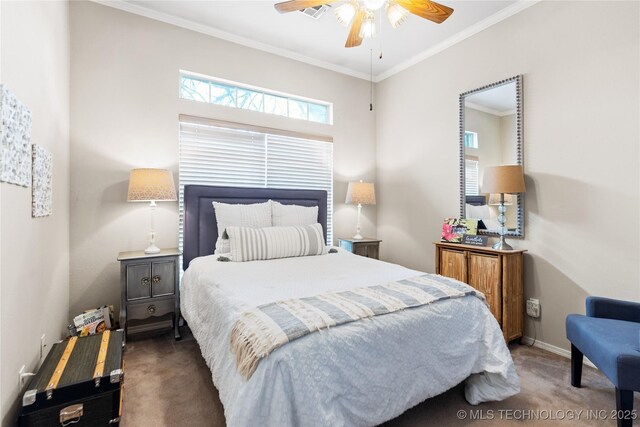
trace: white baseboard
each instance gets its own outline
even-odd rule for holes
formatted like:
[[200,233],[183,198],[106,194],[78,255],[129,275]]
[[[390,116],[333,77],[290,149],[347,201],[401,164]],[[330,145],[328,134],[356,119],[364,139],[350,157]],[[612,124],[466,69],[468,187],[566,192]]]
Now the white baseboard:
[[[564,357],[570,359],[571,357],[571,352],[568,350],[546,343],[539,340],[535,340],[535,343],[533,338],[526,336],[522,336],[522,343],[528,345],[533,345],[533,347],[539,348]],[[589,366],[597,369],[596,367],[588,358],[584,357],[583,363]]]

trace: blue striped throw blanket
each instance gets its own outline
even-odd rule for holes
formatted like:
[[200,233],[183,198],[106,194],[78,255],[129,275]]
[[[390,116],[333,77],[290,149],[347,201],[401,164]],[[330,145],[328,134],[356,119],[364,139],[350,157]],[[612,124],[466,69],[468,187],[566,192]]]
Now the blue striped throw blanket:
[[311,297],[292,299],[265,304],[243,313],[233,326],[231,333],[231,350],[235,355],[238,371],[246,379],[251,377],[260,360],[282,345],[308,334],[326,328],[414,307],[418,307],[442,300],[472,295],[485,301],[484,294],[461,282],[438,275],[425,274],[420,276],[376,286],[358,288],[346,291],[326,293]]

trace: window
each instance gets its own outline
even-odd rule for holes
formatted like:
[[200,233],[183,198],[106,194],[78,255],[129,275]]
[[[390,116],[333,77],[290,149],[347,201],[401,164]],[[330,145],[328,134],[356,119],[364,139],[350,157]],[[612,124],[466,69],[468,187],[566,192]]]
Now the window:
[[465,156],[465,195],[479,195],[479,161],[477,157],[469,156]]
[[477,149],[478,147],[478,134],[475,132],[465,131],[464,139],[465,145],[465,147],[469,148],[473,148]]
[[305,98],[274,92],[224,80],[203,76],[197,74],[181,71],[180,76],[180,98],[219,105],[277,115],[319,123],[332,124],[332,103],[310,100]]
[[182,116],[180,122],[179,179],[179,206],[180,214],[179,245],[182,250],[184,203],[184,186],[189,184],[228,186],[326,190],[328,199],[327,214],[327,242],[332,245],[333,157],[333,144],[321,138],[292,136],[284,132],[262,128],[245,127],[241,125]]

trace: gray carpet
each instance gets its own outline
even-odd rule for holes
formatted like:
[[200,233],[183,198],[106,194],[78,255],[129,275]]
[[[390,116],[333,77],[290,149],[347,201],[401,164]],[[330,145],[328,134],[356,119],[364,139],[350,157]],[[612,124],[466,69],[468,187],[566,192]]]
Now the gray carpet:
[[[616,422],[610,418],[610,412],[615,409],[615,392],[610,382],[597,370],[584,366],[582,389],[570,387],[570,360],[542,350],[521,345],[512,345],[511,350],[521,382],[522,390],[520,394],[504,401],[488,403],[473,407],[465,401],[463,386],[456,387],[443,394],[428,400],[407,411],[399,417],[384,424],[386,426],[438,426],[489,425],[505,426],[518,425],[551,426],[574,425],[615,426]],[[170,334],[166,334],[128,339],[125,355],[126,373],[122,426],[127,427],[152,426],[225,426],[223,407],[211,379],[211,375],[201,355],[198,345],[187,329],[185,337],[176,343]],[[475,415],[484,419],[469,420],[472,411],[483,410]],[[465,411],[466,419],[458,419],[457,411]],[[640,398],[636,398],[635,407],[640,409]],[[568,419],[577,416],[582,409],[579,419]],[[530,419],[537,416],[544,419]]]

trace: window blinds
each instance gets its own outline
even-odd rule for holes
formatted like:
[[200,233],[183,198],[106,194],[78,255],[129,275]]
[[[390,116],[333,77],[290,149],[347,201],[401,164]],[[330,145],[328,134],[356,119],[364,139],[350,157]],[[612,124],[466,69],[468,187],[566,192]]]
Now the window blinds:
[[207,124],[201,120],[195,121],[180,121],[179,182],[179,209],[180,213],[179,242],[181,250],[183,241],[184,185],[203,185],[326,190],[328,199],[327,214],[327,240],[332,245],[333,155],[332,143],[321,140],[274,134],[254,128],[239,129],[236,123],[225,128],[223,123]]
[[476,157],[467,156],[465,159],[465,195],[479,195],[479,162]]

